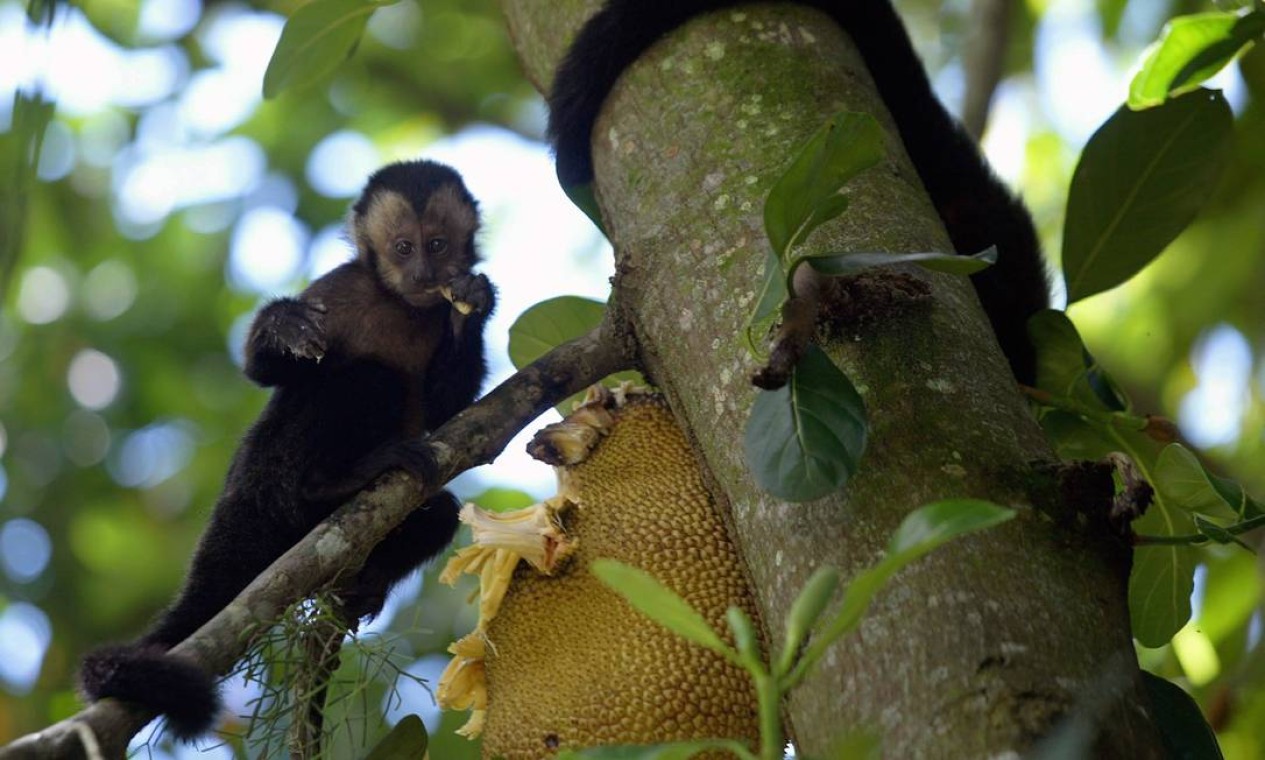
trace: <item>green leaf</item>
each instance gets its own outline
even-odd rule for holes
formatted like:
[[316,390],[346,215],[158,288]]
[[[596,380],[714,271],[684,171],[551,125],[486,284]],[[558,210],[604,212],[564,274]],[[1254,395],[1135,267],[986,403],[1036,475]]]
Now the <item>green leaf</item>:
[[1200,90],[1165,102],[1162,106],[1138,112],[1122,107],[1089,139],[1074,174],[1068,199],[1062,256],[1070,303],[1112,288],[1131,277],[1158,255],[1191,221],[1215,188],[1228,158],[1233,118],[1228,105],[1219,92]]
[[647,573],[639,569],[614,560],[606,559],[596,559],[589,568],[602,582],[621,596],[634,608],[654,621],[685,639],[716,652],[735,664],[740,664],[737,653],[726,644],[701,615],[684,600]]
[[730,630],[734,637],[735,644],[744,666],[754,675],[760,675],[763,671],[763,667],[758,636],[751,620],[742,608],[735,606],[730,606],[726,611],[726,620]]
[[835,593],[839,582],[839,572],[834,568],[827,565],[818,568],[806,583],[793,603],[786,620],[786,635],[778,665],[777,674],[781,675],[789,671],[801,644],[808,633],[816,624]]
[[507,512],[532,506],[539,501],[528,493],[522,490],[504,487],[490,487],[469,499],[483,509],[494,512]]
[[969,533],[987,529],[1014,519],[1015,511],[984,500],[972,499],[949,499],[926,505],[909,514],[890,539],[887,554],[880,566],[893,565],[897,568],[902,567],[952,539]]
[[[508,354],[516,369],[522,369],[557,346],[584,335],[599,325],[604,317],[606,306],[602,302],[575,296],[560,296],[535,304],[518,317],[510,328]],[[627,380],[644,386],[645,382],[638,372],[619,372],[602,381],[612,385]],[[554,407],[565,416],[580,396],[579,393]]]
[[559,760],[687,760],[702,752],[710,750],[728,750],[742,757],[749,756],[749,752],[740,743],[730,740],[715,739],[640,746],[607,746],[565,751],[559,755]]
[[983,270],[997,261],[997,248],[993,246],[979,253],[968,256],[933,252],[923,253],[846,253],[806,256],[805,261],[820,273],[835,276],[843,276],[855,274],[868,268],[906,263],[914,263],[927,269],[954,274],[968,275]]
[[1039,312],[1029,319],[1027,330],[1037,353],[1037,370],[1036,387],[1057,396],[1067,398],[1103,411],[1126,411],[1130,406],[1115,382],[1097,362],[1084,345],[1074,325],[1063,311],[1049,309]]
[[1242,16],[1227,12],[1213,12],[1178,17],[1168,22],[1158,43],[1150,49],[1146,58],[1130,85],[1128,104],[1130,108],[1139,109],[1159,105],[1169,97],[1191,91],[1218,72],[1244,49],[1265,32],[1265,13],[1257,11]]
[[1054,409],[1044,409],[1039,416],[1039,421],[1043,430],[1054,445],[1059,458],[1067,461],[1080,460],[1097,460],[1118,449],[1119,445],[1110,437],[1110,432],[1105,430],[1099,425],[1089,423],[1084,418],[1066,411]]
[[1255,500],[1235,481],[1204,471],[1213,486],[1221,497],[1236,513],[1241,519],[1249,519],[1265,514],[1265,507]]
[[601,214],[591,182],[579,185],[563,186],[563,190],[572,203],[584,213],[603,234],[607,234],[603,224]]
[[883,156],[883,130],[870,115],[844,111],[834,116],[818,129],[800,149],[791,164],[773,186],[764,205],[765,228],[775,254],[786,261],[792,247],[803,240],[820,225],[836,217],[847,207],[848,200],[838,192],[855,175],[877,163]]
[[554,348],[587,333],[599,325],[604,317],[606,308],[605,304],[595,300],[574,296],[560,296],[537,303],[522,313],[510,327],[508,353],[516,369],[522,369]]
[[749,321],[748,329],[768,321],[774,316],[790,295],[786,284],[787,274],[780,260],[775,253],[770,252],[767,257],[765,268],[765,278],[756,307]]
[[1242,502],[1230,503],[1213,484],[1209,475],[1194,454],[1180,444],[1174,443],[1165,447],[1159,456],[1154,469],[1154,486],[1171,503],[1188,511],[1219,512],[1229,512],[1238,516]]
[[1154,724],[1158,729],[1169,760],[1216,760],[1223,757],[1215,735],[1193,698],[1178,686],[1165,679],[1143,670],[1142,677],[1154,714]]
[[[1145,545],[1136,547],[1128,594],[1133,635],[1142,645],[1153,648],[1163,646],[1184,626],[1191,616],[1190,598],[1194,585],[1195,554],[1188,547],[1164,545]],[[1140,534],[1175,535],[1185,532],[1170,523],[1167,527],[1158,527],[1169,518],[1161,508],[1149,512],[1133,525]]]
[[856,469],[865,447],[867,426],[864,403],[850,381],[819,348],[810,344],[794,369],[787,385],[777,390],[760,392],[753,405],[744,436],[744,446],[747,463],[759,485],[771,494],[789,501],[807,501],[822,497],[839,489]]
[[392,4],[398,0],[312,0],[297,9],[286,23],[264,76],[263,97],[270,100],[285,90],[311,85],[332,74],[355,50],[370,16],[377,8]]
[[401,719],[383,739],[370,751],[364,760],[413,760],[424,756],[428,748],[428,735],[421,718],[413,713]]

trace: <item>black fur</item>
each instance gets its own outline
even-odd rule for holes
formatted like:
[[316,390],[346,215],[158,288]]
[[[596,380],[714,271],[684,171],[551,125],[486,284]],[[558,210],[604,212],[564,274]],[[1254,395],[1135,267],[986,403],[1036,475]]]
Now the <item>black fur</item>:
[[[483,309],[463,317],[446,301],[418,308],[387,287],[373,268],[371,256],[363,255],[316,280],[300,297],[277,299],[259,312],[247,343],[246,374],[261,385],[277,387],[262,414],[246,435],[231,464],[224,489],[196,551],[182,592],[148,632],[132,644],[99,649],[86,657],[80,674],[83,691],[92,700],[115,696],[166,715],[172,732],[185,739],[209,730],[219,706],[214,680],[194,663],[164,654],[208,621],[261,572],[340,505],[388,469],[403,468],[426,480],[434,476],[434,467],[417,438],[452,417],[474,399],[485,375],[483,325],[494,304],[494,293],[484,276],[467,274],[477,260],[472,230],[454,265],[465,269],[462,287]],[[441,491],[416,510],[377,546],[342,598],[348,620],[379,612],[390,585],[446,547],[457,527],[459,504],[450,493]],[[374,175],[353,211],[353,220],[365,214],[369,198],[388,189],[405,196],[419,213],[435,190],[453,185],[472,210],[475,205],[455,171],[429,161],[391,165]]]
[[[1035,377],[1035,355],[1026,334],[1027,318],[1049,305],[1049,283],[1036,232],[1025,206],[993,175],[973,139],[965,133],[935,95],[901,21],[888,0],[808,0],[801,3],[824,11],[849,33],[872,73],[879,93],[894,118],[904,144],[959,254],[973,254],[995,244],[999,252],[999,263],[972,277],[976,290],[1017,379],[1030,384]],[[622,72],[658,39],[696,15],[740,4],[723,0],[678,0],[654,5],[653,13],[639,0],[611,0],[581,30],[557,72],[551,91],[549,132],[557,155],[557,175],[564,186],[581,185],[593,180],[590,136],[602,103]]]

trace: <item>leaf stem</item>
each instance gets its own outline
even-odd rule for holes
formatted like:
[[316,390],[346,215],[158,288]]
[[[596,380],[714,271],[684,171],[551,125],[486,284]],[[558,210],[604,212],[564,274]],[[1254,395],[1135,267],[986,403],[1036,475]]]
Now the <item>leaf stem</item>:
[[[1136,546],[1173,545],[1198,545],[1206,543],[1213,539],[1209,536],[1201,533],[1191,534],[1163,536],[1147,535],[1135,535],[1134,542]],[[1260,515],[1250,519],[1220,528],[1230,535],[1239,535],[1261,527],[1265,527],[1265,515]]]
[[1132,431],[1145,432],[1151,420],[1122,412],[1100,410],[1066,396],[1057,395],[1042,389],[1021,385],[1021,391],[1028,397],[1040,405],[1068,412],[1105,425]]
[[760,737],[760,745],[759,760],[780,760],[784,755],[784,740],[782,732],[780,706],[783,693],[774,677],[763,668],[751,671],[757,694]]

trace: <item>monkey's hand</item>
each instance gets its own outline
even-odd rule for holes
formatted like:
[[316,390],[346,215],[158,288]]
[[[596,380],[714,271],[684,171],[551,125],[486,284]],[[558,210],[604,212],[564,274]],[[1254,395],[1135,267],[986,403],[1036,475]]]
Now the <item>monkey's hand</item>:
[[492,309],[494,302],[494,291],[486,275],[467,273],[452,280],[446,288],[445,294],[460,314],[465,315],[472,314],[487,315]]
[[327,309],[320,301],[308,302],[295,299],[280,299],[262,311],[256,321],[255,332],[261,340],[280,352],[288,354],[300,359],[311,359],[319,362],[324,357],[327,347],[323,319]]
[[245,371],[248,377],[265,386],[283,384],[307,362],[318,362],[326,355],[327,343],[324,322],[326,308],[322,302],[283,298],[272,302],[259,312],[252,326],[246,347],[246,362]]

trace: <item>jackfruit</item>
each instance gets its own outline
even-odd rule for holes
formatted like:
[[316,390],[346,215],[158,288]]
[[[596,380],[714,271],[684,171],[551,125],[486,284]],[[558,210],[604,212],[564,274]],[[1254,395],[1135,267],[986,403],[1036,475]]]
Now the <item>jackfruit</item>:
[[[611,558],[643,569],[690,603],[718,631],[725,632],[724,615],[729,606],[742,607],[754,620],[756,611],[741,563],[685,438],[660,396],[625,387],[612,391],[595,387],[573,414],[537,434],[528,451],[556,466],[560,494],[515,518],[490,521],[472,509],[462,510],[466,522],[495,524],[444,571],[449,581],[462,571],[481,575],[481,618],[476,630],[449,649],[456,654],[436,692],[442,707],[474,709],[466,735],[483,734],[483,757],[522,760],[550,757],[565,749],[729,737],[758,746],[757,698],[748,675],[713,652],[676,636],[637,612],[587,570],[594,558]],[[537,560],[516,563],[508,589],[486,569],[498,563],[504,573],[507,547]],[[565,536],[547,535],[544,524],[561,527],[565,519]],[[536,548],[524,548],[523,532],[538,536]]]

